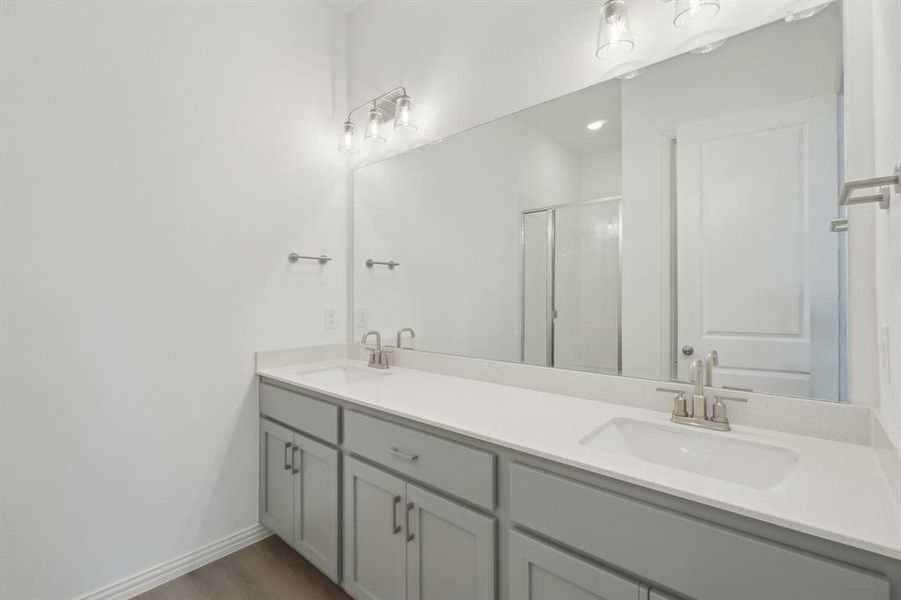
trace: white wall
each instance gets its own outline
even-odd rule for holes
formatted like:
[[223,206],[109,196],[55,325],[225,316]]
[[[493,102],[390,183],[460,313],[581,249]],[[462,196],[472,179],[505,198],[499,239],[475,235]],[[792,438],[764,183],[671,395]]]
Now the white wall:
[[[333,9],[315,2],[2,2],[0,241],[0,395],[0,482],[3,488],[0,527],[0,598],[73,598],[212,542],[257,522],[257,417],[253,357],[254,350],[345,340],[345,328],[324,331],[323,306],[334,306],[343,318],[346,294],[346,233],[345,166],[336,151],[335,126],[345,108],[345,17]],[[335,256],[333,263],[289,266],[285,256],[292,250]]]
[[[845,58],[848,84],[845,129],[847,163],[845,179],[856,179],[892,173],[895,165],[901,163],[901,115],[897,112],[901,101],[901,45],[895,32],[901,24],[901,2],[845,3],[844,12],[847,32],[855,38],[856,44],[847,44]],[[901,265],[901,211],[898,193],[893,193],[891,207],[887,212],[869,204],[849,207],[849,241],[858,261],[850,269],[853,278],[855,266],[864,276],[857,279],[860,314],[868,328],[852,328],[850,341],[859,352],[866,351],[878,357],[867,365],[869,378],[856,384],[872,393],[869,397],[878,402],[882,425],[897,449],[901,449]],[[866,259],[876,265],[875,271],[866,269]]]

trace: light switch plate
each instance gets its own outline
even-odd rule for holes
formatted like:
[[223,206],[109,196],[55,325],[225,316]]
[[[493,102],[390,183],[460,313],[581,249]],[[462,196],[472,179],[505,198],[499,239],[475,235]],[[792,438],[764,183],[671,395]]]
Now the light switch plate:
[[325,328],[330,330],[337,329],[337,309],[333,307],[325,307]]

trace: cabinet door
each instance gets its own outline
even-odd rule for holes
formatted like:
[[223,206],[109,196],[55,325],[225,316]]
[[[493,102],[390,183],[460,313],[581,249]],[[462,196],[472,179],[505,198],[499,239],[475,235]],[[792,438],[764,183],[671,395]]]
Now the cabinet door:
[[344,474],[344,585],[357,600],[405,600],[405,535],[402,528],[405,486],[402,480],[345,455]]
[[260,419],[260,521],[291,545],[294,541],[294,501],[295,487],[292,461],[293,441],[293,433],[287,429],[268,420]]
[[339,456],[338,451],[300,434],[294,434],[294,470],[295,474],[294,547],[323,572],[334,580],[338,581],[338,553],[339,515],[338,482]]
[[635,600],[639,597],[640,587],[638,583],[538,541],[513,530],[510,535],[510,600],[559,600],[564,598],[568,600]]
[[495,598],[495,520],[411,484],[407,484],[406,506],[407,572],[407,586],[408,600],[489,600]]

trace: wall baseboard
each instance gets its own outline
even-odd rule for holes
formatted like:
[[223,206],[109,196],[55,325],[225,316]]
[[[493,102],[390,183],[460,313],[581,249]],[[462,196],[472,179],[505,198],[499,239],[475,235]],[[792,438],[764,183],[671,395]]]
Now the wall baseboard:
[[225,556],[273,534],[269,529],[259,523],[234,533],[210,544],[131,576],[83,596],[80,600],[126,600]]

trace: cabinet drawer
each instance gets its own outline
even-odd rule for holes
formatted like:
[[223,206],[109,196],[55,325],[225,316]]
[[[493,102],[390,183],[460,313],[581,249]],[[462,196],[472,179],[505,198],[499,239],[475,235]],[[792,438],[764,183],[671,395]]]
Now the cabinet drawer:
[[332,444],[339,444],[339,410],[337,406],[294,392],[280,388],[262,381],[260,387],[260,413]]
[[762,599],[821,600],[889,600],[889,583],[881,576],[840,563],[698,520],[520,464],[512,464],[510,471],[510,515],[512,520],[564,543],[602,561],[699,600],[758,600]]
[[597,566],[516,531],[511,531],[509,541],[510,571],[510,600],[547,600],[569,598],[583,600],[635,600],[640,598],[641,589],[638,582]]
[[350,411],[346,411],[344,423],[344,443],[345,449],[387,466],[394,470],[485,508],[493,509],[495,505],[495,454],[479,450]]

